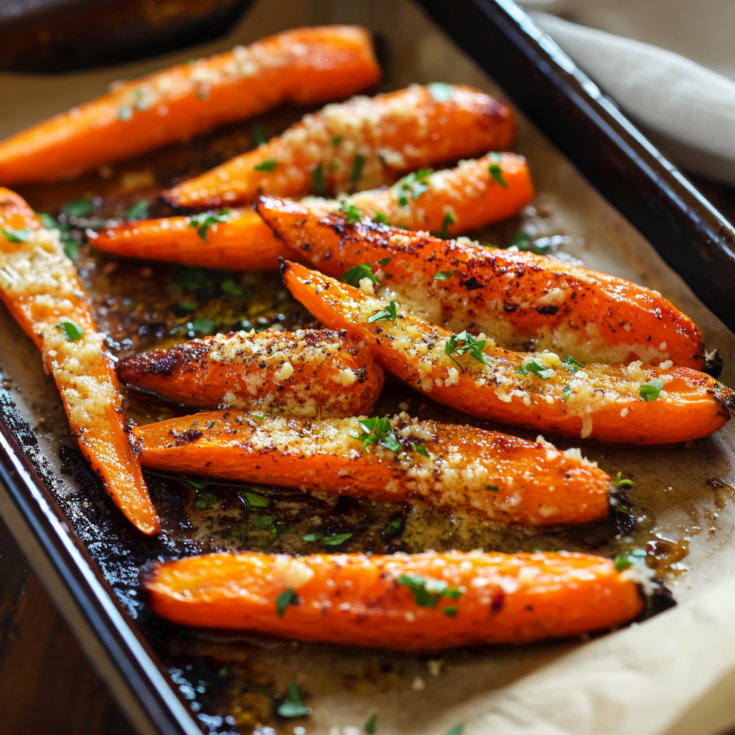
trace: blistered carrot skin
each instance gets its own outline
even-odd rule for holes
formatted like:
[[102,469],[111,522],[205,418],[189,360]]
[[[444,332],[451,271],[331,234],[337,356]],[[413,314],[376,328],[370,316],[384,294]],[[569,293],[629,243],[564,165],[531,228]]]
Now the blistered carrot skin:
[[[505,554],[454,552],[391,556],[355,554],[291,556],[256,553],[213,554],[156,564],[142,578],[152,610],[163,618],[185,626],[252,631],[296,640],[411,651],[427,651],[473,645],[526,643],[547,638],[563,638],[603,630],[629,622],[643,612],[644,602],[635,583],[609,560],[598,556],[563,552]],[[280,612],[276,599],[285,593],[292,599]]]
[[343,192],[374,188],[393,182],[405,173],[508,147],[515,136],[515,118],[510,106],[471,87],[459,86],[447,87],[451,94],[436,98],[431,86],[416,86],[371,98],[358,97],[341,104],[329,105],[319,112],[307,116],[280,136],[212,170],[163,193],[171,204],[199,208],[252,201],[261,193],[289,196]]
[[490,249],[461,242],[441,240],[422,233],[407,233],[365,219],[350,225],[340,213],[316,213],[299,203],[264,196],[257,205],[258,213],[288,247],[319,270],[336,278],[359,263],[369,264],[383,282],[382,295],[398,298],[410,311],[458,333],[471,325],[510,349],[546,349],[587,362],[625,363],[636,359],[654,365],[670,361],[679,366],[700,369],[704,366],[704,342],[697,326],[658,293],[625,280],[531,253]]
[[[319,320],[331,329],[346,329],[370,342],[378,364],[408,385],[443,403],[472,415],[515,426],[616,443],[651,445],[681,442],[708,436],[726,424],[735,409],[735,393],[709,376],[688,368],[643,366],[640,362],[622,365],[563,363],[555,353],[518,353],[500,348],[480,334],[469,336],[485,343],[479,347],[464,339],[420,317],[409,315],[393,302],[395,321],[390,317],[391,307],[386,301],[297,264],[284,263],[284,280],[291,293]],[[651,379],[660,381],[661,390],[652,398]]]
[[147,534],[158,533],[159,522],[144,481],[139,463],[133,453],[126,431],[118,384],[112,362],[105,350],[105,335],[97,332],[90,308],[73,264],[65,255],[56,233],[44,229],[22,199],[7,189],[0,189],[0,297],[18,323],[41,351],[48,370],[53,376],[62,397],[66,413],[81,450],[117,505],[137,528]]
[[[449,235],[456,235],[515,214],[531,201],[534,190],[527,164],[522,157],[507,153],[489,155],[473,161],[464,161],[456,168],[436,172],[425,178],[427,190],[415,199],[399,182],[388,188],[355,193],[341,201],[320,199],[305,200],[304,204],[315,211],[338,211],[347,207],[354,207],[367,216],[384,215],[392,224],[411,230],[427,230]],[[87,233],[91,244],[97,249],[123,256],[180,263],[187,265],[248,271],[277,269],[279,256],[294,259],[294,254],[250,207],[230,210],[226,221],[208,227],[206,247],[191,218],[183,216],[141,221]],[[490,166],[498,166],[495,179],[490,172]]]
[[395,444],[365,444],[358,438],[366,433],[358,418],[314,420],[272,417],[230,410],[173,419],[133,429],[143,465],[160,470],[195,473],[223,479],[252,482],[396,502],[420,500],[440,509],[469,511],[492,522],[540,527],[581,524],[602,520],[608,516],[610,479],[601,469],[578,456],[569,456],[548,445],[476,428],[413,420],[404,414],[389,421]]
[[207,408],[230,407],[254,410],[264,414],[286,414],[303,418],[356,416],[369,412],[379,395],[384,381],[383,371],[375,362],[369,349],[341,333],[328,330],[300,330],[295,332],[234,333],[190,341],[168,349],[157,349],[127,358],[117,364],[117,377],[139,389],[187,405]]
[[93,101],[51,118],[0,142],[0,183],[7,185],[63,178],[174,142],[184,140],[218,125],[259,115],[283,103],[307,105],[345,97],[378,83],[381,73],[373,54],[371,35],[365,29],[349,26],[329,26],[288,31],[213,57],[197,59],[133,81],[114,85],[109,93]]

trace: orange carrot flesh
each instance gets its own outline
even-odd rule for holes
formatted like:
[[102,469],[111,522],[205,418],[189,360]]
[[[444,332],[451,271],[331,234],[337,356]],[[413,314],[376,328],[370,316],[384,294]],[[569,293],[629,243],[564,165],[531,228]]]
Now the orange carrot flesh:
[[623,363],[638,359],[648,364],[668,363],[699,369],[704,365],[704,343],[698,327],[659,294],[625,280],[536,254],[492,249],[435,238],[422,233],[408,233],[364,220],[351,225],[339,214],[316,213],[298,203],[265,196],[256,206],[262,218],[297,256],[328,275],[337,277],[359,264],[369,264],[383,283],[381,294],[399,299],[407,310],[460,333],[470,325],[509,348],[522,349],[530,343],[539,351],[547,349],[583,362]]
[[[395,225],[411,230],[427,230],[456,235],[518,213],[533,198],[534,190],[526,160],[514,154],[491,155],[472,161],[465,161],[456,168],[436,172],[425,178],[427,190],[414,200],[410,193],[406,197],[402,181],[389,188],[355,193],[341,201],[317,200],[305,202],[314,211],[337,210],[354,207],[367,216],[384,215]],[[208,229],[206,246],[189,216],[139,221],[88,233],[91,244],[97,249],[123,256],[180,263],[187,265],[236,270],[276,270],[279,257],[295,257],[292,252],[273,233],[257,213],[248,208],[231,210],[226,222],[215,224]],[[503,183],[496,181],[490,172],[490,166],[499,166],[495,174]]]
[[386,370],[414,388],[437,400],[467,413],[514,426],[617,443],[644,444],[666,444],[702,438],[721,428],[730,418],[735,406],[734,392],[707,375],[687,368],[642,366],[639,362],[623,365],[562,363],[555,353],[518,353],[499,348],[481,335],[462,338],[422,318],[403,313],[400,307],[302,266],[286,262],[283,269],[285,283],[293,295],[321,322],[331,329],[346,329],[369,341],[378,362]]
[[354,416],[369,412],[379,395],[384,381],[383,371],[375,362],[369,349],[342,334],[328,330],[302,330],[292,333],[268,331],[259,334],[242,332],[188,341],[169,349],[158,349],[130,357],[117,364],[118,378],[142,390],[188,405],[208,408],[231,407],[309,418]]
[[167,620],[187,626],[243,630],[298,640],[412,651],[436,650],[469,645],[525,643],[542,639],[571,637],[628,623],[643,611],[644,602],[629,574],[618,572],[610,560],[597,556],[572,553],[466,553],[456,552],[390,556],[355,554],[291,556],[256,553],[213,554],[156,564],[142,580],[154,612]]
[[329,26],[288,31],[213,57],[197,59],[145,77],[114,86],[108,94],[36,125],[0,143],[0,182],[6,185],[63,178],[170,143],[184,140],[218,125],[258,115],[285,103],[307,105],[345,97],[377,83],[382,75],[373,54],[371,36],[367,30],[351,26]]
[[359,418],[313,420],[271,417],[238,411],[220,411],[173,419],[133,429],[144,466],[159,470],[195,473],[223,479],[260,483],[396,502],[418,499],[438,508],[464,510],[498,523],[540,527],[590,523],[605,519],[609,514],[608,494],[610,479],[600,468],[578,457],[566,455],[553,447],[490,431],[410,419],[404,414],[371,430],[384,438],[371,444],[356,438],[367,432]]
[[83,454],[100,477],[107,491],[121,510],[138,529],[147,534],[158,533],[159,522],[146,487],[138,460],[134,456],[126,432],[118,385],[112,362],[105,352],[105,335],[97,333],[92,313],[73,265],[65,255],[55,233],[42,229],[34,214],[18,196],[6,189],[0,190],[0,297],[18,323],[39,348],[61,394],[69,422]]
[[329,105],[256,149],[235,158],[210,171],[164,193],[164,197],[173,204],[198,208],[252,201],[262,192],[288,197],[374,188],[394,181],[405,173],[494,150],[503,150],[509,146],[515,135],[515,116],[508,105],[470,87],[458,86],[448,87],[451,96],[436,99],[429,87],[413,86],[406,89],[372,98],[358,97],[340,105]]

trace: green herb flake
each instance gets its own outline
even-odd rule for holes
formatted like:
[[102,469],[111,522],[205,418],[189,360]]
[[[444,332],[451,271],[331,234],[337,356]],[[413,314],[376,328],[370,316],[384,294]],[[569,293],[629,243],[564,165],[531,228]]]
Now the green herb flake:
[[396,184],[398,196],[398,202],[400,206],[406,206],[410,200],[415,200],[428,190],[428,178],[433,173],[432,169],[423,169],[411,173],[402,179]]
[[389,226],[390,225],[389,218],[384,214],[375,210],[373,218],[377,223]]
[[192,332],[203,334],[210,334],[214,329],[216,325],[214,321],[210,318],[204,317],[194,319],[190,323]]
[[395,322],[397,318],[397,306],[395,301],[391,301],[390,305],[376,312],[367,319],[368,323],[380,322],[385,321]]
[[643,549],[635,549],[615,556],[614,561],[615,566],[618,571],[623,571],[629,568],[636,563],[645,563],[646,555],[646,551]]
[[65,254],[71,261],[75,261],[78,257],[80,245],[78,241],[71,236],[65,240],[62,234],[61,240]]
[[585,367],[584,363],[578,361],[571,356],[567,356],[567,358],[563,361],[563,365],[574,374]]
[[368,264],[360,264],[345,272],[342,276],[340,280],[345,283],[359,288],[361,281],[366,278],[379,286],[383,284],[380,279],[372,273],[372,267]]
[[265,515],[250,515],[250,520],[256,528],[267,530],[272,529],[275,521],[275,516]]
[[366,161],[365,156],[359,153],[356,153],[353,160],[353,164],[350,176],[350,181],[353,186],[356,186],[361,179],[364,166]]
[[303,536],[302,539],[307,542],[313,542],[320,541],[323,545],[328,547],[341,545],[354,536],[352,533],[347,533],[327,535],[319,533],[312,533]]
[[262,124],[258,122],[253,122],[250,127],[251,140],[254,147],[258,147],[268,142],[269,136],[266,130]]
[[249,491],[243,491],[242,495],[244,496],[248,509],[253,510],[267,508],[270,506],[270,500],[266,497],[260,495]]
[[497,493],[499,492],[499,487],[494,485],[485,485],[484,488],[487,491]]
[[214,210],[200,213],[189,217],[188,227],[193,228],[197,228],[197,233],[203,242],[207,242],[208,231],[210,227],[216,230],[217,224],[227,222],[229,218],[230,209],[225,208],[218,211]]
[[397,535],[401,528],[402,523],[402,519],[393,519],[387,523],[385,527],[381,533],[382,537],[386,540],[392,538]]
[[373,713],[366,722],[364,726],[364,730],[367,735],[375,735],[376,731],[377,719],[377,713]]
[[457,268],[452,270],[448,270],[440,271],[434,276],[434,280],[444,282],[449,281],[451,277],[457,273]]
[[452,225],[456,223],[452,212],[448,210],[445,212],[443,220],[441,229],[438,236],[442,239],[447,239],[449,235],[448,229],[450,225]]
[[361,420],[357,422],[363,431],[359,436],[351,435],[351,438],[361,442],[366,452],[370,452],[370,445],[377,443],[390,450],[397,453],[401,451],[402,447],[395,434],[389,419],[386,417],[382,418],[375,417]]
[[277,709],[278,714],[285,718],[294,718],[308,715],[310,711],[304,703],[297,684],[293,682],[289,684],[287,697]]
[[72,342],[76,342],[80,340],[84,334],[84,330],[74,322],[67,320],[65,320],[56,325],[55,328],[63,333],[67,341]]
[[442,102],[450,100],[453,98],[453,89],[451,84],[436,82],[428,85],[429,91],[433,99],[437,102]]
[[633,488],[634,484],[632,480],[623,478],[622,473],[618,472],[613,480],[613,484],[616,489],[627,490]]
[[326,188],[326,180],[323,172],[321,162],[313,169],[311,174],[312,188],[316,194],[322,194]]
[[341,134],[334,136],[331,140],[332,145],[337,146],[340,144],[343,139],[344,136]]
[[266,159],[259,164],[254,167],[254,170],[264,172],[271,172],[275,170],[278,164],[278,162],[274,159]]
[[356,207],[350,204],[346,200],[342,200],[340,208],[342,213],[345,214],[346,219],[349,224],[355,224],[361,220],[363,213]]
[[463,724],[459,724],[450,729],[446,734],[447,735],[462,735],[464,727],[464,725]]
[[446,606],[442,608],[441,608],[443,613],[448,616],[452,617],[456,616],[456,615],[458,611],[458,606]]
[[513,236],[511,243],[511,247],[516,246],[519,250],[523,251],[527,250],[529,244],[531,240],[531,235],[523,231],[517,231]]
[[624,505],[619,505],[615,506],[615,511],[621,513],[628,515],[632,515],[632,512],[629,507],[628,507]]
[[31,235],[31,230],[28,226],[19,230],[5,229],[0,230],[9,242],[14,243],[22,243],[28,241]]
[[414,452],[428,458],[430,457],[428,450],[426,448],[425,443],[413,444],[412,448]]
[[276,607],[279,619],[283,617],[288,606],[294,604],[296,597],[294,589],[289,588],[277,596],[276,601]]
[[497,163],[493,163],[488,166],[488,171],[493,181],[497,183],[503,187],[507,189],[507,184],[503,176],[502,170],[501,166]]
[[462,594],[461,590],[449,587],[447,581],[430,578],[426,578],[421,575],[411,574],[402,574],[397,579],[398,584],[408,588],[413,593],[414,601],[419,607],[428,607],[432,609],[436,608],[439,601],[443,598],[447,598],[453,600],[457,600]]
[[241,298],[246,295],[246,291],[235,283],[235,281],[231,278],[227,278],[220,286],[222,293],[233,298]]
[[207,429],[211,431],[214,427],[216,423],[214,420],[210,422],[207,428]]
[[186,301],[184,302],[180,302],[177,306],[181,309],[185,311],[191,312],[195,312],[197,310],[198,306],[197,302],[193,301]]
[[658,398],[663,387],[663,382],[657,378],[653,378],[646,383],[640,386],[639,393],[640,397],[646,401],[654,401]]
[[264,416],[261,414],[252,414],[252,417],[257,421],[261,424],[264,420]]
[[208,491],[199,494],[199,495],[195,503],[195,508],[200,509],[209,509],[213,507],[216,502],[216,496],[212,493]]
[[378,265],[382,266],[383,267],[387,266],[391,261],[393,259],[390,257],[386,257],[377,261]]
[[123,105],[118,110],[118,119],[122,121],[127,121],[131,119],[133,115],[133,111],[132,107],[128,105]]
[[86,199],[81,199],[68,202],[60,206],[60,211],[64,214],[70,217],[86,217],[92,214],[93,210],[93,205],[91,201]]
[[570,385],[564,385],[562,391],[562,400],[563,402],[567,402],[570,398],[572,389]]
[[474,360],[485,365],[488,365],[483,350],[487,340],[477,340],[465,330],[458,335],[453,335],[447,342],[445,348],[445,352],[459,368],[463,371],[464,369],[454,356],[456,354],[458,358],[468,352]]
[[126,220],[136,220],[145,219],[148,214],[149,203],[147,199],[142,199],[133,203],[126,211]]
[[543,380],[547,380],[554,376],[553,370],[549,368],[546,368],[535,361],[530,362],[525,364],[521,364],[515,372],[522,375],[528,376],[530,372]]

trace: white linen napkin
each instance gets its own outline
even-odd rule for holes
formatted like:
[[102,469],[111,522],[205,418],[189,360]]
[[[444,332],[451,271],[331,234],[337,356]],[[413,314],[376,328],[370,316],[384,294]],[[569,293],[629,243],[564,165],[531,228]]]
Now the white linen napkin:
[[[735,184],[735,46],[732,35],[735,25],[735,3],[730,0],[699,0],[695,5],[688,0],[522,0],[523,9],[530,11],[534,19],[585,72],[669,155],[684,169],[724,183]],[[548,13],[563,14],[565,19]]]

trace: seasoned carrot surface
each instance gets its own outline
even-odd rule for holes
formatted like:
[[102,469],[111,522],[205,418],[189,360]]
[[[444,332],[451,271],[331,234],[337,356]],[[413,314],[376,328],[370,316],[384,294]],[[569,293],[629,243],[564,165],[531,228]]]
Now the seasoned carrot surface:
[[374,555],[355,554],[291,556],[256,553],[213,554],[156,564],[142,579],[153,611],[166,619],[187,626],[244,630],[299,640],[412,651],[434,650],[470,645],[524,643],[541,639],[575,636],[620,625],[641,614],[644,604],[635,583],[604,557],[572,553],[425,553],[420,554]]
[[7,189],[0,189],[0,296],[18,323],[39,348],[61,394],[70,424],[83,453],[120,509],[138,529],[147,534],[158,533],[159,521],[148,494],[139,463],[132,451],[126,432],[118,385],[112,363],[105,351],[105,335],[97,332],[92,314],[74,266],[66,256],[55,232],[44,229],[22,199]]
[[[480,159],[462,162],[458,167],[433,173],[422,179],[421,187],[429,187],[416,198],[406,191],[405,178],[390,188],[358,192],[340,201],[317,199],[305,201],[305,205],[317,212],[344,210],[354,207],[367,216],[383,215],[394,225],[411,230],[426,230],[449,235],[456,235],[515,214],[533,198],[533,185],[525,159],[514,154],[491,154]],[[276,270],[279,257],[294,257],[294,251],[289,250],[251,208],[230,210],[225,221],[208,227],[206,246],[190,218],[181,216],[128,223],[97,232],[90,230],[88,234],[91,244],[97,249],[128,257],[145,258],[191,265],[238,270]]]
[[144,466],[162,470],[195,473],[220,478],[358,496],[397,502],[419,499],[439,508],[467,510],[499,523],[545,526],[586,523],[607,518],[610,479],[602,470],[578,456],[570,456],[548,445],[476,428],[413,420],[404,414],[391,420],[357,418],[312,420],[270,417],[241,411],[221,411],[174,419],[134,429]]
[[483,335],[464,332],[457,335],[422,318],[406,314],[396,302],[383,300],[298,264],[286,263],[283,269],[286,284],[294,296],[321,322],[332,329],[346,329],[370,341],[377,361],[387,370],[418,391],[466,413],[521,427],[610,442],[638,444],[665,444],[705,437],[723,426],[730,418],[735,405],[734,392],[707,375],[688,368],[643,366],[640,362],[623,365],[588,364],[562,359],[554,353],[520,353],[501,349]]
[[374,188],[394,181],[405,173],[494,150],[502,150],[508,147],[515,135],[515,116],[508,105],[470,87],[444,85],[450,94],[436,95],[431,86],[415,86],[373,98],[357,97],[345,103],[329,105],[319,112],[307,116],[280,136],[208,172],[164,193],[165,198],[173,204],[202,208],[221,204],[253,201],[261,192],[285,196],[342,192]]
[[546,349],[587,362],[625,363],[637,359],[649,364],[667,363],[699,369],[704,365],[703,337],[693,322],[657,293],[628,281],[533,253],[505,251],[435,238],[422,233],[411,234],[365,220],[350,224],[339,214],[316,213],[298,203],[264,196],[257,206],[258,212],[288,247],[319,270],[335,278],[359,264],[368,264],[382,282],[381,296],[399,299],[407,310],[456,332],[471,328],[512,349]]
[[140,389],[184,404],[209,408],[226,407],[242,408],[301,417],[347,417],[369,412],[383,387],[383,371],[375,362],[369,349],[343,334],[327,330],[301,330],[294,332],[234,333],[190,341],[168,349],[156,349],[118,362],[117,372],[120,379]]
[[194,60],[129,82],[114,85],[110,92],[96,100],[58,115],[0,142],[0,183],[6,185],[68,177],[103,164],[129,157],[175,141],[181,141],[221,124],[261,114],[283,103],[307,105],[345,97],[377,83],[382,75],[373,54],[371,36],[367,30],[349,26],[329,26],[288,31],[213,57]]

